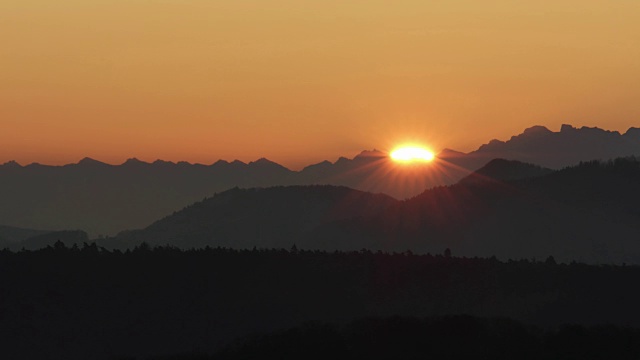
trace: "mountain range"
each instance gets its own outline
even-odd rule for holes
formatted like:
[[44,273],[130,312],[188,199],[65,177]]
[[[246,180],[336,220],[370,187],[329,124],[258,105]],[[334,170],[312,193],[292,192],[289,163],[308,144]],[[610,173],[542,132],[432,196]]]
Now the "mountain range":
[[400,201],[384,195],[377,195],[343,187],[327,186],[295,186],[258,189],[232,189],[199,202],[160,220],[142,230],[123,232],[116,237],[100,240],[99,244],[108,248],[122,248],[135,246],[145,242],[151,245],[169,245],[181,247],[280,248],[297,247],[307,249],[356,251],[362,249],[403,252],[408,250],[419,253],[441,253],[447,248],[461,256],[497,256],[502,259],[541,258],[552,256],[561,261],[579,261],[593,263],[640,263],[640,209],[640,162],[635,158],[621,158],[608,162],[593,161],[556,171],[515,161],[495,160],[455,185],[432,188],[411,199]]
[[300,171],[294,171],[264,158],[250,163],[218,161],[210,165],[168,162],[159,160],[152,163],[131,159],[120,165],[112,165],[88,158],[73,164],[58,166],[34,164],[23,166],[13,161],[0,166],[0,223],[23,228],[60,230],[71,229],[83,229],[93,237],[103,235],[110,236],[124,230],[142,228],[167,215],[190,204],[234,187],[248,188],[293,185],[337,185],[374,193],[383,193],[398,199],[410,198],[432,187],[455,184],[495,158],[517,160],[553,169],[557,169],[593,159],[608,159],[623,156],[640,155],[640,128],[631,128],[625,134],[594,128],[576,128],[564,124],[558,133],[539,126],[530,128],[506,141],[493,140],[469,154],[446,149],[439,153],[432,163],[424,165],[399,165],[390,160],[387,153],[375,150],[363,152],[351,159],[342,157],[334,162],[326,161],[306,167]]
[[503,141],[495,139],[486,144],[481,145],[478,149],[469,153],[461,153],[453,150],[445,149],[439,154],[439,158],[443,159],[467,169],[475,170],[493,159],[498,158],[520,161],[554,169],[559,169],[576,164],[582,161],[614,159],[614,158],[640,154],[640,128],[631,127],[623,134],[617,131],[609,131],[594,127],[585,127],[577,128],[564,123],[559,132],[552,131],[543,126],[535,126],[525,129],[523,133],[513,136],[509,140]]

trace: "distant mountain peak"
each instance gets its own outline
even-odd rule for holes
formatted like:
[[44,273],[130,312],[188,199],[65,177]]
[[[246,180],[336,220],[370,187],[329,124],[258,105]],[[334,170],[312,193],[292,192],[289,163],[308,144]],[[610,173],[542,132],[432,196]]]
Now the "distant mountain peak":
[[624,135],[624,136],[629,137],[634,137],[640,140],[640,128],[634,127],[630,127]]
[[337,160],[334,164],[334,165],[341,164],[345,164],[350,162],[352,160],[342,156],[337,159]]
[[77,165],[87,166],[100,165],[98,166],[106,165],[108,165],[107,164],[91,158],[89,157],[85,157],[78,162]]
[[1,165],[4,167],[11,168],[22,168],[22,165],[21,165],[14,160],[12,160],[7,162]]
[[126,160],[123,164],[124,165],[148,165],[149,163],[144,162],[134,157],[135,158],[130,158]]
[[151,164],[156,165],[175,165],[175,163],[170,161],[160,160],[162,159],[157,159]]
[[249,163],[250,164],[273,164],[280,165],[266,158],[262,157],[263,158],[259,158],[259,159]]
[[[546,134],[551,133],[553,132],[544,126],[539,125],[535,125],[524,130],[523,134]],[[563,125],[563,127],[567,126],[572,128],[572,126],[570,125]]]
[[239,160],[234,160],[230,162],[226,160],[220,159],[211,165],[212,167],[221,168],[242,168],[249,165]]
[[287,168],[279,164],[268,159],[264,157],[250,163],[247,165],[255,167],[256,166],[265,169],[277,170],[281,170],[290,171]]
[[376,158],[385,157],[388,155],[384,152],[374,149],[372,150],[364,150],[354,157],[354,159],[361,158],[370,158],[374,157]]

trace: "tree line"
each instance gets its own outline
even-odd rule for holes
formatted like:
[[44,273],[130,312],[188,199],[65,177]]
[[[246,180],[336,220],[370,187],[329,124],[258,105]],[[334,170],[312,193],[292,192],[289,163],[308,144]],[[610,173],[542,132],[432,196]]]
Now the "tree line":
[[359,319],[399,317],[420,319],[454,315],[467,315],[479,318],[506,318],[552,331],[563,324],[629,326],[640,327],[640,315],[638,311],[640,267],[556,263],[553,258],[500,261],[494,258],[464,258],[443,250],[442,254],[384,253],[365,250],[350,252],[329,252],[302,250],[297,248],[237,250],[224,248],[181,250],[171,247],[151,247],[145,244],[127,251],[103,249],[94,243],[70,247],[57,243],[37,251],[0,251],[0,331],[0,344],[9,358],[54,358],[67,359],[165,356],[170,354],[200,352],[211,354],[218,352],[235,339],[254,333],[271,333],[298,327],[305,323],[348,324]]

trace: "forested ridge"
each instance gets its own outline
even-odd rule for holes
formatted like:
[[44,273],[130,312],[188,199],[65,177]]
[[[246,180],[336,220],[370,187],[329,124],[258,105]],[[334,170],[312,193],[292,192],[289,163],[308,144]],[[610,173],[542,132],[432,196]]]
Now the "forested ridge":
[[199,352],[210,354],[220,350],[235,339],[254,333],[267,333],[295,327],[310,321],[340,324],[363,318],[400,316],[421,318],[434,316],[464,314],[480,317],[509,318],[551,330],[563,324],[640,326],[640,290],[635,286],[640,278],[640,267],[556,263],[553,258],[500,261],[494,258],[468,258],[451,256],[449,251],[434,255],[415,255],[411,253],[353,252],[330,252],[272,249],[236,250],[217,248],[184,251],[169,247],[151,248],[144,244],[130,251],[108,251],[93,244],[70,248],[58,244],[38,251],[0,251],[0,309],[3,349],[14,358],[99,358],[140,357]]

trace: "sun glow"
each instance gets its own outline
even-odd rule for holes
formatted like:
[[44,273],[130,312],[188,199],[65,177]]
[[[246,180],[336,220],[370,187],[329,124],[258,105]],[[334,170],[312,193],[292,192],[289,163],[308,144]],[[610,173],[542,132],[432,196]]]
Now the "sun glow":
[[401,162],[431,162],[434,158],[434,153],[426,149],[418,147],[409,146],[407,147],[401,147],[394,150],[390,153],[391,158],[396,161]]

